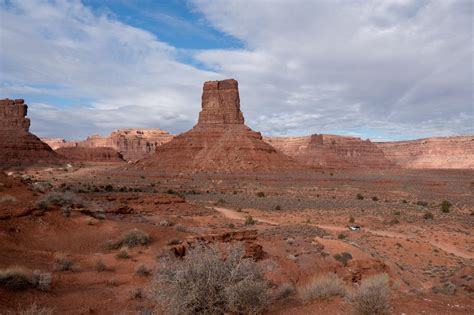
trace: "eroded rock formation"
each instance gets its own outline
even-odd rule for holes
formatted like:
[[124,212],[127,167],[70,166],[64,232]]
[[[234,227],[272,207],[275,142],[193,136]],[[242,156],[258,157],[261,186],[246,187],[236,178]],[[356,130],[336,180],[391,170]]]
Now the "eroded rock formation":
[[93,147],[89,148],[85,147],[63,147],[56,150],[56,152],[65,157],[69,160],[84,161],[99,162],[123,162],[125,161],[120,153],[113,149],[108,147]]
[[65,141],[64,139],[48,138],[42,139],[47,143],[55,150],[65,147],[98,148],[110,148],[120,153],[125,160],[130,161],[137,161],[153,153],[158,146],[171,140],[174,136],[158,128],[152,129],[119,129],[113,132],[108,137],[103,137],[99,135],[93,135],[82,141]]
[[266,137],[264,140],[282,152],[294,158],[305,165],[313,167],[334,168],[379,168],[396,167],[395,163],[388,160],[385,156],[382,150],[369,140],[363,140],[359,138],[353,137],[319,134],[302,137]]
[[404,168],[411,168],[420,169],[424,168],[433,169],[474,169],[474,136],[456,136],[452,137],[439,137],[407,141],[385,142],[375,143],[384,153],[388,159]]
[[36,163],[44,163],[57,162],[60,156],[54,152],[47,144],[43,142],[37,137],[29,132],[30,120],[26,118],[27,112],[27,106],[22,99],[10,100],[12,99],[4,99],[0,101],[0,168],[12,166]]
[[142,161],[139,166],[145,169],[155,169],[163,171],[173,170],[178,171],[202,171],[233,172],[241,170],[273,170],[300,167],[291,158],[283,154],[262,140],[261,134],[252,130],[245,125],[243,115],[240,110],[240,103],[237,80],[230,79],[221,81],[211,81],[204,84],[202,100],[202,110],[199,115],[198,123],[189,131],[179,135],[169,142],[157,147],[155,154]]

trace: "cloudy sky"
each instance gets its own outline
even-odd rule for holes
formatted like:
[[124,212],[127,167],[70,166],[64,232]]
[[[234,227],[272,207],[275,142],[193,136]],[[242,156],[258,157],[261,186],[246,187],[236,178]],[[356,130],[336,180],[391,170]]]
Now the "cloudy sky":
[[200,107],[200,97],[203,81],[235,77],[239,81],[242,107],[248,126],[267,135],[305,135],[313,133],[329,133],[360,136],[374,140],[393,139],[411,139],[439,135],[474,134],[473,66],[473,2],[469,0],[290,0],[177,0],[161,1],[145,0],[0,1],[0,98],[24,98],[28,102],[33,132],[39,136],[80,139],[92,134],[109,134],[113,129],[130,127],[159,128],[175,133],[187,130],[195,124]]

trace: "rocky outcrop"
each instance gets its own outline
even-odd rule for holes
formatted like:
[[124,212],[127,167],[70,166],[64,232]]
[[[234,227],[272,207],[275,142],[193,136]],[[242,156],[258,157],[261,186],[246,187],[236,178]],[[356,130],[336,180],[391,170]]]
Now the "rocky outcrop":
[[63,139],[48,138],[42,139],[47,143],[55,150],[64,147],[98,148],[112,148],[122,155],[123,158],[128,161],[136,161],[142,159],[147,156],[154,153],[155,149],[162,144],[170,141],[174,136],[160,129],[156,128],[154,129],[120,129],[116,130],[106,137],[103,137],[99,135],[93,135],[82,141],[66,141]]
[[125,161],[120,153],[113,149],[108,147],[95,147],[91,148],[83,147],[63,147],[56,150],[56,152],[65,157],[69,160],[81,161],[98,162],[125,162]]
[[380,148],[388,159],[404,168],[425,169],[474,169],[474,136],[456,136],[452,137],[439,137],[407,141],[385,142],[374,143]]
[[59,161],[59,155],[54,152],[47,144],[43,142],[37,137],[29,132],[30,120],[26,118],[27,112],[27,106],[22,99],[11,100],[9,99],[0,100],[0,169],[6,167],[37,163],[50,163]]
[[202,171],[231,172],[255,170],[281,170],[300,167],[290,158],[263,141],[260,133],[252,130],[244,125],[244,119],[240,109],[240,103],[237,80],[229,80],[205,82],[202,99],[202,110],[199,115],[198,123],[189,131],[179,135],[169,142],[157,147],[155,154],[139,163],[139,167],[148,170],[173,171]]
[[394,163],[388,160],[385,156],[382,150],[369,140],[363,140],[359,138],[353,137],[319,134],[302,137],[267,137],[263,139],[282,152],[292,157],[298,161],[308,166],[314,167],[331,168],[380,168],[397,167]]

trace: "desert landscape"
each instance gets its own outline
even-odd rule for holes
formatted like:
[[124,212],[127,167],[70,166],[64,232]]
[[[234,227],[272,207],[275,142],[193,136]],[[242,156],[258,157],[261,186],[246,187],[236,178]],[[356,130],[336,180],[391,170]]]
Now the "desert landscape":
[[[292,138],[264,137],[246,126],[241,110],[237,80],[204,82],[201,111],[197,123],[190,131],[175,136],[161,130],[124,129],[115,131],[108,137],[92,136],[83,141],[67,141],[60,139],[39,139],[28,131],[27,106],[23,100],[1,100],[1,116],[0,241],[0,307],[6,315],[29,307],[61,314],[267,313],[272,314],[384,313],[405,314],[469,314],[474,312],[474,198],[474,136],[426,139],[417,141],[374,143],[359,138],[325,135]],[[235,287],[223,306],[200,300],[214,291],[210,278],[200,298],[199,280],[170,278],[170,269],[190,277],[208,262],[212,253],[229,262],[237,254],[239,265],[249,262],[241,277],[245,287]],[[376,299],[363,295],[374,290]]]
[[0,315],[347,315],[474,315],[474,1],[462,0],[164,0],[27,0],[0,0]]

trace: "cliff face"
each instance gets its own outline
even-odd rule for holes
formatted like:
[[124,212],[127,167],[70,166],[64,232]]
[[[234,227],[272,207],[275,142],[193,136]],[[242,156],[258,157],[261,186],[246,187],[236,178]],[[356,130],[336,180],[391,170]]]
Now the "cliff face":
[[0,100],[0,168],[12,166],[39,163],[51,163],[59,161],[59,155],[54,152],[47,144],[43,142],[37,137],[29,132],[30,120],[26,118],[27,112],[27,106],[22,99],[11,100],[9,99]]
[[160,129],[118,129],[106,137],[102,137],[99,135],[93,135],[82,141],[66,141],[63,139],[45,138],[44,141],[49,144],[52,148],[56,150],[60,148],[67,147],[96,148],[110,148],[118,152],[126,161],[135,161],[143,158],[153,153],[158,146],[171,140],[174,136]]
[[388,159],[404,168],[412,168],[419,169],[423,168],[434,169],[474,169],[474,136],[457,136],[453,137],[441,137],[422,139],[410,141],[384,142],[375,143],[377,147],[383,151]]
[[69,160],[85,161],[96,162],[125,162],[121,154],[115,150],[111,148],[107,147],[96,147],[92,148],[80,147],[63,147],[56,150],[56,152],[67,158]]
[[182,171],[207,171],[228,172],[296,168],[301,168],[293,160],[263,141],[260,133],[252,130],[244,125],[244,119],[240,109],[240,103],[237,80],[229,80],[205,82],[203,89],[202,104],[202,110],[199,115],[198,123],[189,131],[179,135],[169,142],[157,147],[155,154],[140,162],[139,167],[144,169]]
[[334,168],[382,168],[397,167],[394,163],[388,160],[385,156],[382,150],[369,140],[363,140],[359,138],[333,135],[313,134],[315,135],[300,137],[266,137],[264,140],[282,152],[292,157],[301,163],[305,165],[313,167]]

